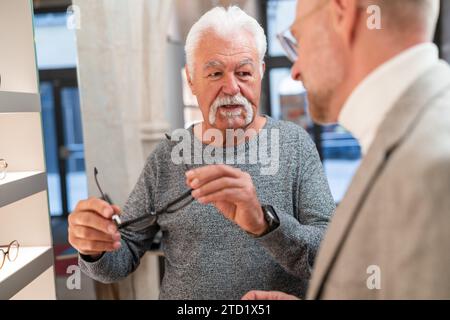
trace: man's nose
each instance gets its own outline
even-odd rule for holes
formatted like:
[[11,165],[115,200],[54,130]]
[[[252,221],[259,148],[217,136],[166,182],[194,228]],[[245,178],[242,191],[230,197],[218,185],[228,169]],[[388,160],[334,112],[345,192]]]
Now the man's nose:
[[301,81],[301,70],[299,65],[299,61],[297,58],[297,60],[294,64],[291,70],[291,76],[294,80],[299,81]]
[[233,75],[229,75],[225,77],[223,86],[222,91],[227,95],[234,96],[239,93],[240,93],[240,88],[237,80],[235,76]]

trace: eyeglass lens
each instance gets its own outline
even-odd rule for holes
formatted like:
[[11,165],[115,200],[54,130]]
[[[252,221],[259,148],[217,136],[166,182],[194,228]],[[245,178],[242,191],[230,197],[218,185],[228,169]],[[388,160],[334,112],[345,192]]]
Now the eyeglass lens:
[[297,49],[297,45],[295,41],[291,39],[286,35],[284,34],[280,34],[279,36],[278,34],[278,39],[286,54],[290,61],[294,63],[297,61],[298,57]]
[[16,241],[13,241],[9,247],[8,256],[9,261],[11,261],[11,262],[16,260],[18,256],[19,248],[19,243]]

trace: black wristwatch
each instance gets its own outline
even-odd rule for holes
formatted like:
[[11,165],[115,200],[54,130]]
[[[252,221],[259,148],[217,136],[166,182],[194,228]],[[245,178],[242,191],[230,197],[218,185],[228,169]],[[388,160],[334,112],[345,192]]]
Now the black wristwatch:
[[262,205],[262,209],[264,216],[264,218],[268,225],[269,226],[267,230],[261,235],[258,236],[260,237],[264,236],[266,235],[278,228],[280,224],[280,221],[278,216],[275,210],[272,206],[268,205]]

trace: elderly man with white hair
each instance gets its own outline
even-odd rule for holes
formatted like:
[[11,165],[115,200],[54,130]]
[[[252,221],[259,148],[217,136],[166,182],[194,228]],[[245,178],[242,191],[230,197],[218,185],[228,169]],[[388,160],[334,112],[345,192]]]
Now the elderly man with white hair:
[[[335,207],[315,145],[303,129],[291,123],[278,121],[258,113],[267,42],[263,30],[257,22],[236,6],[227,9],[216,8],[205,14],[193,27],[188,36],[186,46],[188,81],[204,116],[203,122],[180,133],[184,138],[180,145],[175,137],[162,142],[150,156],[140,177],[123,210],[102,200],[93,198],[80,202],[69,218],[69,241],[80,253],[79,264],[85,273],[96,280],[107,283],[117,281],[127,276],[136,269],[142,256],[150,247],[156,233],[161,229],[165,263],[165,272],[160,294],[160,299],[238,299],[250,289],[279,290],[304,297],[317,250]],[[207,181],[199,176],[192,178],[198,168],[206,168],[215,178]],[[273,170],[265,170],[268,151],[274,156],[269,159]],[[121,223],[113,224],[112,219],[115,214],[120,214]]]

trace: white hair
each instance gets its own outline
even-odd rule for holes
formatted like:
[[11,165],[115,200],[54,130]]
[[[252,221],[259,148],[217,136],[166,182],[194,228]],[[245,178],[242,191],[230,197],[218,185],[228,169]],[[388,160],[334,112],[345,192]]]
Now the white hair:
[[220,7],[216,7],[204,14],[193,26],[187,36],[185,50],[187,63],[187,67],[190,73],[193,74],[195,59],[195,52],[198,47],[200,42],[207,31],[214,31],[218,35],[231,38],[235,34],[245,30],[251,33],[255,40],[257,50],[258,50],[262,73],[262,67],[267,49],[267,39],[264,30],[258,22],[252,17],[236,6],[231,6],[227,9]]

